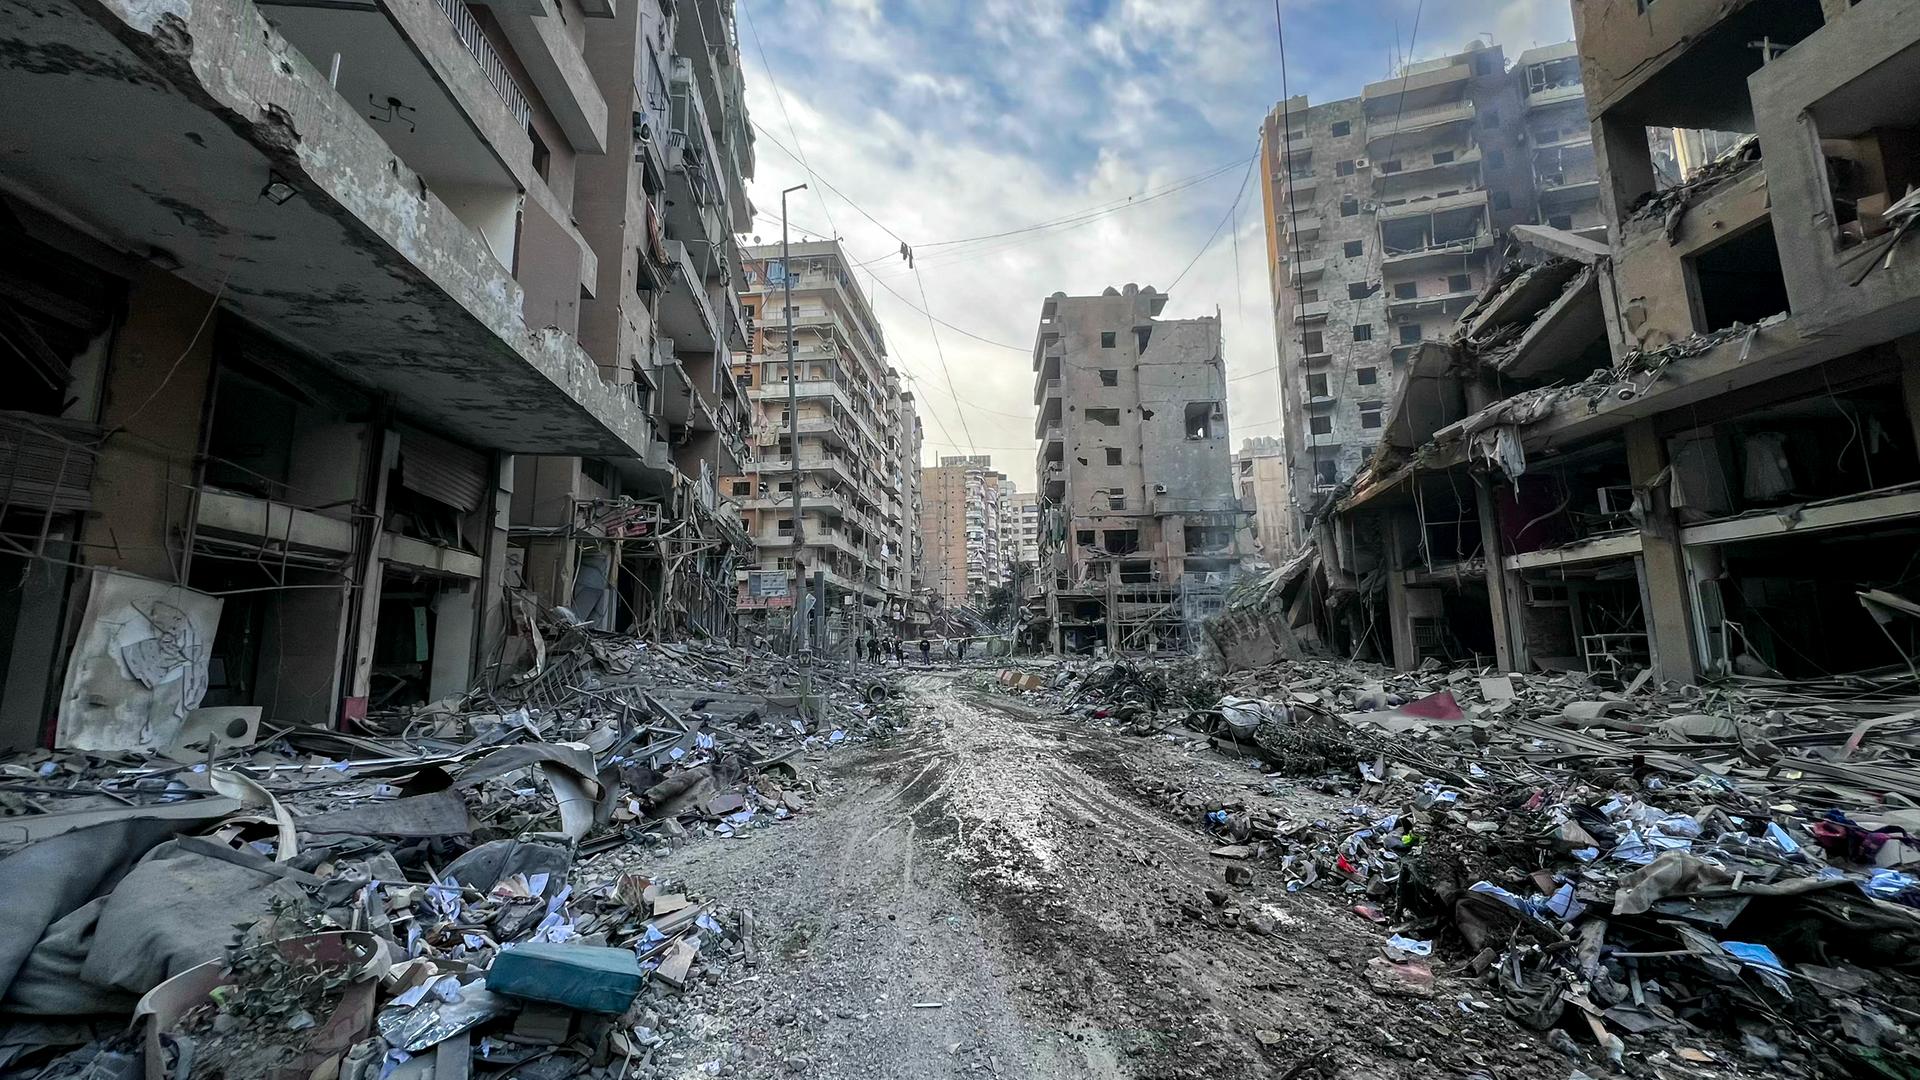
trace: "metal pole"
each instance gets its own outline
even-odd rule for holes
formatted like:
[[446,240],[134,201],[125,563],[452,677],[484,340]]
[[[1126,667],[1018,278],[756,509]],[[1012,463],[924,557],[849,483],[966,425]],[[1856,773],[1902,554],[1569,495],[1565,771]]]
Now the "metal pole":
[[787,216],[787,196],[794,191],[807,189],[807,184],[799,184],[781,191],[782,231],[782,271],[784,299],[786,377],[788,388],[788,422],[792,517],[792,581],[790,595],[793,601],[793,615],[790,654],[800,648],[806,624],[802,599],[805,580],[802,565],[804,538],[798,437],[797,380],[795,366],[794,314],[792,304],[792,275]]

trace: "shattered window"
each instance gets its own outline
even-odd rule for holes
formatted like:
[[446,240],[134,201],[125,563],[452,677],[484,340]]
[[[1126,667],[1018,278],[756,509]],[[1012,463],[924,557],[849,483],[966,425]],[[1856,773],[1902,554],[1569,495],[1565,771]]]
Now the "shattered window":
[[1382,414],[1383,402],[1377,401],[1363,401],[1358,404],[1358,410],[1361,427],[1369,429],[1382,427]]
[[1351,121],[1336,121],[1331,124],[1329,131],[1332,136],[1341,137],[1349,135],[1352,127]]

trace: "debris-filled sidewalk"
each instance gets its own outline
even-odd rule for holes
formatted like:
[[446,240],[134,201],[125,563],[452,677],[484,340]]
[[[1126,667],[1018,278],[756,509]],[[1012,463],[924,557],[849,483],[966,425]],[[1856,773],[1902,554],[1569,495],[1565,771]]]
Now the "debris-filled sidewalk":
[[697,882],[648,879],[611,852],[658,854],[704,837],[734,836],[807,813],[822,791],[808,764],[836,747],[891,730],[897,720],[890,669],[821,662],[804,673],[800,663],[713,644],[654,644],[577,625],[558,611],[527,669],[497,687],[366,722],[359,733],[277,728],[255,710],[197,709],[163,752],[39,751],[0,762],[0,1001],[0,1075],[131,1079],[460,1080],[475,1071],[545,1080],[602,1070],[601,1076],[640,1075],[662,1042],[660,1000],[719,970],[756,961],[756,924],[744,898],[702,895]]
[[[1580,1075],[1729,1075],[1759,1069],[1792,1076],[1920,1077],[1912,1031],[1920,1015],[1920,689],[1906,671],[1811,682],[1740,678],[1710,687],[1664,687],[1563,673],[1521,675],[1469,670],[1403,672],[1331,661],[1292,661],[1218,677],[1190,663],[1145,663],[1114,659],[1006,671],[996,689],[1088,721],[1180,740],[1252,763],[1275,777],[1274,799],[1217,804],[1172,789],[1149,794],[1219,839],[1214,854],[1250,880],[1249,866],[1275,872],[1297,904],[1321,898],[1343,917],[1376,924],[1380,945],[1368,977],[1382,993],[1432,999],[1442,973],[1496,996],[1513,1019],[1550,1036]],[[1292,791],[1337,798],[1343,814],[1313,814]],[[1462,1011],[1486,1006],[1463,994]]]

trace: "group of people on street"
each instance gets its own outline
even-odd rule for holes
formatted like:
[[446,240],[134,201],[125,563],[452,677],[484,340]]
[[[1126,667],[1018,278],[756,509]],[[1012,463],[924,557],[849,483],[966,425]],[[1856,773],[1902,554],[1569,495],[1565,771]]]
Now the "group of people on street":
[[[871,630],[855,640],[856,658],[878,663],[889,658],[896,663],[905,663],[906,643],[897,636],[883,636]],[[966,649],[971,639],[948,639],[942,653],[949,658],[962,660],[966,659]],[[928,638],[920,638],[918,644],[922,665],[930,664],[934,642]]]

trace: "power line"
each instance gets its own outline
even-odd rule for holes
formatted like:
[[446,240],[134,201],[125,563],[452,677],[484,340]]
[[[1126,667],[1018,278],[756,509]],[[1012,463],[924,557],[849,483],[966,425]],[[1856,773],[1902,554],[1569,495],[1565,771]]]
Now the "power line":
[[1165,291],[1170,294],[1192,269],[1217,237],[1228,219],[1237,208],[1260,156],[1257,151],[1248,162],[1248,166],[1234,200],[1227,212],[1215,226],[1206,241],[1192,259]]
[[[929,321],[929,327],[940,365],[945,376],[950,394],[954,400],[956,413],[968,442],[970,452],[974,452],[972,438],[966,421],[964,404],[958,396],[954,387],[950,369],[944,357],[944,351],[939,339],[934,318],[929,311],[923,311]],[[923,282],[916,271],[916,280],[919,284],[922,302],[930,308]]]
[[[904,240],[877,219],[867,212],[830,182],[808,167],[808,174],[811,179],[840,198],[862,216],[900,243],[905,244]],[[755,120],[752,125],[775,146],[807,168],[803,153],[798,153],[785,147],[762,125]],[[795,140],[797,149],[798,140],[796,135]],[[822,198],[823,209],[825,204]]]
[[[984,343],[1018,352],[1024,355],[1031,355],[1032,350],[1027,347],[1013,345],[988,338],[936,317],[924,308],[917,306],[877,276],[869,275],[871,280],[910,308],[937,323],[965,336]],[[924,297],[924,285],[921,290]]]
[[[751,4],[740,9],[745,14],[748,27],[762,62],[768,83],[772,87],[776,101],[793,139],[798,153],[787,151],[802,167],[811,182],[820,182],[806,160],[804,151],[788,110],[784,102],[784,98],[751,15]],[[829,225],[837,230],[824,197],[816,190],[814,194],[827,218]],[[754,127],[767,134],[762,126],[755,122]],[[768,133],[767,138],[772,142],[772,136]]]

